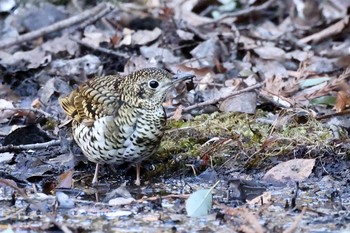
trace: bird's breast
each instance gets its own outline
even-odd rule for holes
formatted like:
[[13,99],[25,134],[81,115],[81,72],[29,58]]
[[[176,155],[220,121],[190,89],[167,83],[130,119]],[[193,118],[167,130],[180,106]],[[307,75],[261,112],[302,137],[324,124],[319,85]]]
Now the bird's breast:
[[73,135],[75,140],[89,160],[98,163],[112,163],[121,164],[127,162],[132,162],[144,159],[155,153],[159,146],[163,134],[165,123],[165,114],[162,108],[154,110],[130,109],[132,108],[120,108],[115,116],[106,116],[95,120],[93,124],[89,126],[75,122],[73,124]]

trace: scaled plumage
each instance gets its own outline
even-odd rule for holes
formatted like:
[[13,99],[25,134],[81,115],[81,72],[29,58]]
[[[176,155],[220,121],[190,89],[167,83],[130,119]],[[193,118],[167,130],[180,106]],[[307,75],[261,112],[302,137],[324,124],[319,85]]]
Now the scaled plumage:
[[121,164],[127,162],[133,162],[137,164],[137,178],[136,183],[140,184],[139,174],[140,162],[155,153],[160,145],[160,141],[163,135],[166,121],[166,116],[162,104],[168,90],[181,80],[192,78],[192,75],[183,75],[183,77],[174,80],[172,75],[168,72],[162,69],[156,68],[146,68],[132,73],[125,76],[115,75],[95,78],[81,85],[68,96],[59,100],[63,109],[72,120],[73,137],[82,150],[85,156],[91,161],[97,164],[93,183],[97,183],[98,164],[108,163]]

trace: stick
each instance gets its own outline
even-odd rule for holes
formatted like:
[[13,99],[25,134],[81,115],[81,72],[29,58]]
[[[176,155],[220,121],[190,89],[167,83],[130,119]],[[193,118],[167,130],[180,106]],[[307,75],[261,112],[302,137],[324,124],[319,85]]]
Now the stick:
[[77,24],[89,19],[90,18],[94,15],[98,14],[106,8],[110,10],[112,10],[112,8],[104,3],[102,3],[91,9],[85,11],[79,14],[53,24],[39,29],[38,30],[27,33],[14,38],[8,38],[0,41],[0,49],[2,49],[8,47],[25,42],[31,40],[35,39],[46,34],[66,28],[73,25]]
[[116,51],[111,50],[106,48],[93,46],[93,45],[86,43],[82,41],[77,40],[74,38],[69,38],[72,40],[76,42],[81,45],[94,50],[110,55],[117,56],[117,57],[130,58],[130,56],[124,53]]
[[[185,108],[183,108],[183,112],[186,111],[188,111],[196,108],[205,106],[214,104],[218,102],[222,101],[226,99],[240,94],[246,92],[262,87],[265,83],[266,82],[262,82],[262,83],[254,85],[244,89],[237,91],[234,92],[223,97],[218,98],[210,100],[192,105]],[[172,116],[175,113],[171,112],[173,113],[169,113],[168,117]]]
[[[96,14],[89,18],[84,22],[80,25],[79,24],[79,29],[83,29],[87,26],[93,23],[104,16],[112,11],[114,9],[111,7],[106,7],[106,8]],[[113,12],[110,14],[113,14],[114,10]]]
[[44,110],[33,108],[1,108],[0,106],[0,111],[14,111],[16,113],[20,112],[24,112],[28,114],[27,112],[33,112],[35,114],[41,114],[47,118],[51,118],[57,120],[59,120],[59,118],[51,114],[44,111]]
[[303,38],[298,41],[300,43],[305,44],[311,42],[311,41],[315,43],[320,41],[326,38],[336,35],[340,33],[349,25],[350,17],[349,15],[347,15],[341,20],[324,29],[323,30]]
[[7,152],[20,151],[24,150],[37,149],[44,149],[50,146],[55,146],[60,145],[61,140],[54,140],[47,142],[43,143],[39,143],[22,145],[12,145],[0,146],[0,153]]
[[265,9],[269,7],[272,3],[276,1],[277,0],[269,0],[264,3],[260,5],[254,6],[248,7],[250,8],[242,9],[242,10],[227,14],[224,15],[220,18],[211,22],[205,23],[200,26],[216,23],[218,23],[224,19],[229,18],[238,17],[248,15],[255,12],[264,10]]
[[301,221],[306,211],[306,207],[303,207],[302,211],[301,212],[295,219],[295,220],[288,229],[284,230],[283,233],[291,233],[296,232]]

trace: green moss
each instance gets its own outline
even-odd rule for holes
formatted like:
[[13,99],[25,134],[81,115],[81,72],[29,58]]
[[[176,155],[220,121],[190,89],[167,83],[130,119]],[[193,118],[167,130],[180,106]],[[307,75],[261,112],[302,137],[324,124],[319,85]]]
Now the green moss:
[[272,157],[278,156],[282,159],[294,158],[297,152],[299,157],[304,155],[309,157],[314,150],[315,156],[321,148],[327,145],[331,142],[333,136],[329,128],[325,127],[323,123],[310,118],[304,123],[298,123],[294,119],[294,112],[285,112],[275,120],[273,125],[259,122],[258,118],[267,119],[267,113],[262,111],[257,111],[256,115],[251,115],[239,113],[215,113],[208,115],[204,114],[196,117],[189,121],[181,121],[169,120],[165,134],[162,141],[160,150],[155,158],[163,164],[155,171],[158,175],[166,171],[186,171],[193,172],[186,164],[194,164],[194,161],[201,161],[206,166],[211,166],[211,161],[215,169],[223,165],[229,168],[234,167],[239,167],[247,169],[252,169],[264,166],[266,162],[270,162]]

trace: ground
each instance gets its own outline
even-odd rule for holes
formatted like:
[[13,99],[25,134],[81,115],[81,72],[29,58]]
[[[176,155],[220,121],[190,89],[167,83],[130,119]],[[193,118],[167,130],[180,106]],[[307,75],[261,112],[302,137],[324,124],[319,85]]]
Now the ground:
[[[59,1],[22,1],[0,0],[0,158],[0,230],[4,232],[36,232],[41,231],[88,232],[350,232],[349,219],[350,198],[349,123],[349,54],[348,11],[350,4],[340,1],[295,0],[225,1],[172,0],[168,1],[87,1],[83,0]],[[168,116],[167,127],[158,153],[142,162],[141,186],[134,185],[136,164],[110,165],[101,166],[99,186],[90,185],[95,165],[87,160],[72,138],[69,120],[57,100],[67,95],[79,85],[96,76],[120,74],[124,75],[145,67],[161,67],[174,74],[189,73],[196,75],[192,82],[180,84],[168,94],[163,105]]]

